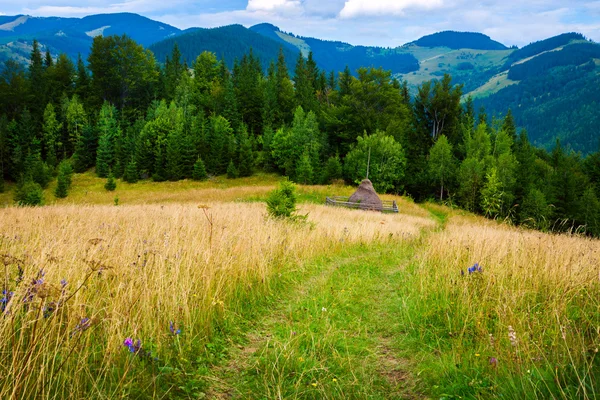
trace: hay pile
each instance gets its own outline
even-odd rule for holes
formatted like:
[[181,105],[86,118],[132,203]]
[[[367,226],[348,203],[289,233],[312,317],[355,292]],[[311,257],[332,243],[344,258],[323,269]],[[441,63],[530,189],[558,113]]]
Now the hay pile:
[[349,202],[354,203],[360,203],[360,209],[367,210],[382,211],[383,207],[382,201],[377,194],[373,186],[371,181],[368,179],[364,179],[361,183],[355,193],[349,198]]

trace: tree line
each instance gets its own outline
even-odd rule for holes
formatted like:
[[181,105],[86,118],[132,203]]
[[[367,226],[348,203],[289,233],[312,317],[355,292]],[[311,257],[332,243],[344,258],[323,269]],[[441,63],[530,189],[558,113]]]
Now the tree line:
[[67,197],[73,171],[82,172],[93,168],[99,177],[133,183],[143,178],[158,181],[188,179],[202,180],[212,175],[248,176],[257,171],[277,172],[303,184],[327,183],[342,179],[353,185],[365,177],[370,153],[370,178],[378,191],[405,194],[419,201],[433,198],[494,218],[499,218],[539,229],[567,230],[579,228],[592,235],[600,235],[598,189],[600,174],[600,152],[584,157],[557,144],[551,152],[532,146],[524,129],[518,132],[510,109],[502,119],[489,119],[483,108],[475,112],[472,100],[462,101],[462,86],[453,84],[450,76],[422,84],[412,96],[405,82],[398,81],[387,70],[362,67],[353,75],[348,67],[340,74],[320,70],[312,56],[298,55],[293,73],[289,72],[283,52],[264,69],[252,50],[230,68],[213,53],[204,52],[190,65],[185,64],[176,45],[163,66],[157,63],[152,53],[125,36],[95,37],[87,64],[80,57],[75,64],[64,54],[55,59],[35,42],[27,70],[14,61],[6,61],[0,76],[0,190],[4,190],[5,179],[18,183],[14,198],[23,205],[40,203],[42,190],[57,176],[56,197]]

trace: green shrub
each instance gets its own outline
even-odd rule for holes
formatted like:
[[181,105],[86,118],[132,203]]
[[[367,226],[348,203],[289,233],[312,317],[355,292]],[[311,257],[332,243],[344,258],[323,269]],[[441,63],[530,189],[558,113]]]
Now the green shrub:
[[327,184],[333,182],[331,181],[342,179],[343,175],[343,169],[342,164],[338,155],[335,156],[328,159],[324,169],[322,179],[322,183]]
[[23,182],[17,187],[14,198],[18,205],[23,206],[33,206],[42,205],[44,201],[43,189],[40,184],[30,179]]
[[267,210],[270,216],[276,218],[295,218],[297,197],[296,194],[296,186],[288,180],[280,182],[279,188],[272,191],[267,199]]

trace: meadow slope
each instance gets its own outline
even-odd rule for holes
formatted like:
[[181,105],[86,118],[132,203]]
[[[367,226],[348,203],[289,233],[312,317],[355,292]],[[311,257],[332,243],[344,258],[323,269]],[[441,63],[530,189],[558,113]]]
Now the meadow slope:
[[[397,197],[401,212],[395,216],[320,206],[324,195],[352,191],[346,187],[300,187],[300,213],[309,215],[306,223],[268,219],[263,199],[278,181],[267,176],[237,181],[119,185],[116,194],[103,192],[100,180],[78,174],[70,197],[43,208],[0,208],[0,259],[4,265],[0,326],[0,398],[273,398],[321,399],[352,398],[595,398],[599,396],[600,298],[599,241],[573,236],[556,236],[518,229],[431,204],[421,206]],[[467,271],[477,261],[482,270]]]

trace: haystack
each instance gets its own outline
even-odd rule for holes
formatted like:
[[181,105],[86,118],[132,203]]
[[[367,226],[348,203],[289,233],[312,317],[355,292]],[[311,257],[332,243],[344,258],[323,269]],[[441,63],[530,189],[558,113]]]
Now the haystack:
[[376,192],[371,181],[368,179],[364,179],[361,183],[355,193],[347,200],[351,203],[356,203],[360,204],[360,209],[382,211],[383,207],[383,204]]

